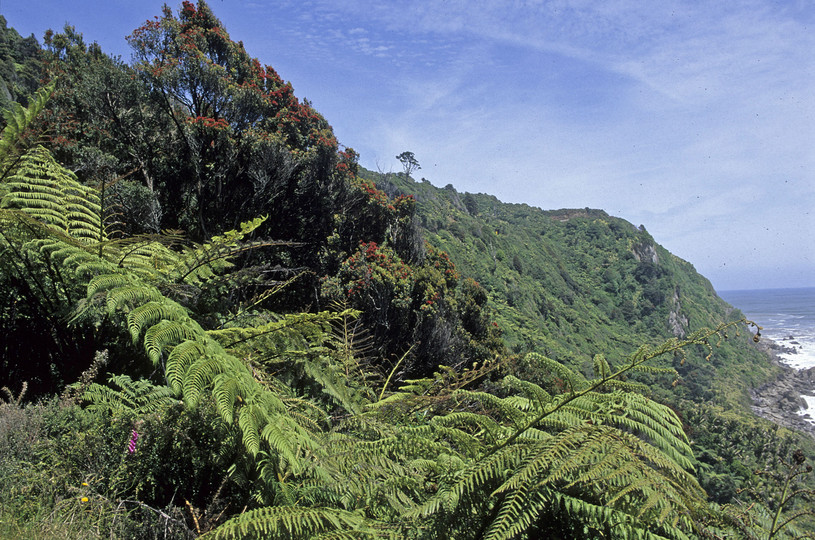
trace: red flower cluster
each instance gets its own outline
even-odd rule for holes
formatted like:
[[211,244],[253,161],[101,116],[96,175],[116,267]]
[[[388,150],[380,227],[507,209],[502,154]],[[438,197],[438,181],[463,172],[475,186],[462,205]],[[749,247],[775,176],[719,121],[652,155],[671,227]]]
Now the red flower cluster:
[[460,277],[456,269],[454,264],[446,252],[438,250],[426,242],[426,263],[439,270],[442,272],[448,284],[454,284]]
[[413,270],[407,265],[389,248],[381,247],[375,242],[361,242],[359,248],[344,264],[345,270],[351,279],[351,285],[348,290],[349,298],[362,291],[369,289],[375,281],[383,283],[390,280],[390,285],[399,287],[398,281],[412,280]]
[[226,119],[221,118],[217,119],[206,117],[199,116],[199,117],[187,117],[187,123],[193,125],[197,125],[205,128],[209,128],[217,130],[222,130],[227,129],[229,125]]

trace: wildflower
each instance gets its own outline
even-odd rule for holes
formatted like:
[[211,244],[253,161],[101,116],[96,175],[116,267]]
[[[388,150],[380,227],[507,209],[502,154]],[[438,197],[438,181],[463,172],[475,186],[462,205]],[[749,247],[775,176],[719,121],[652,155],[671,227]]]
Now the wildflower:
[[80,484],[84,487],[88,487],[90,485],[86,482],[83,482]]
[[130,440],[128,446],[128,453],[131,454],[135,453],[136,447],[136,442],[138,438],[138,434],[135,428],[132,432]]
[[81,502],[85,503],[89,501],[89,498],[87,497],[83,497],[79,500],[81,500]]

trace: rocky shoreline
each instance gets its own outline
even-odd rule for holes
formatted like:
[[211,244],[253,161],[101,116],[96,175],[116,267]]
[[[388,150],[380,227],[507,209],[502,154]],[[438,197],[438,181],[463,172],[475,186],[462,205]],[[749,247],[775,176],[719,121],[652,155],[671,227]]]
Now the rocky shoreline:
[[801,415],[800,411],[807,407],[807,402],[800,396],[805,395],[811,396],[815,394],[815,368],[800,370],[794,369],[783,363],[778,354],[783,353],[795,353],[796,349],[763,338],[759,345],[782,370],[781,374],[773,381],[751,390],[751,396],[753,400],[753,409],[755,413],[780,425],[808,433],[815,437],[815,425],[809,420],[815,420],[808,415]]

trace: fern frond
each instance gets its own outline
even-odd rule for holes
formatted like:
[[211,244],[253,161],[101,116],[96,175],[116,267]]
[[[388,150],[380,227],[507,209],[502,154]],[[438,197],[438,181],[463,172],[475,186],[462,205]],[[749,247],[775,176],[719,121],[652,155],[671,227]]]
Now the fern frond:
[[263,247],[295,245],[289,242],[259,240],[255,241],[243,241],[246,237],[253,233],[267,218],[263,216],[240,224],[240,230],[230,230],[221,235],[212,237],[207,243],[190,248],[185,248],[172,267],[168,268],[166,272],[167,279],[176,282],[184,282],[192,284],[197,284],[207,280],[232,265],[230,260],[241,253]]
[[17,158],[24,153],[25,149],[24,135],[33,121],[45,107],[54,90],[57,81],[53,81],[47,85],[37,90],[34,95],[30,97],[28,107],[24,107],[18,103],[12,103],[10,107],[3,111],[3,116],[6,124],[0,136],[0,165],[2,169],[0,176],[0,180],[6,177],[15,164]]
[[198,332],[192,327],[184,321],[168,320],[164,319],[146,329],[144,340],[144,345],[150,359],[154,364],[158,364],[161,358],[162,352],[167,348],[189,339],[193,339],[199,336]]
[[491,442],[499,437],[505,430],[500,424],[488,415],[468,412],[455,412],[442,416],[436,416],[431,421],[434,425],[448,427],[467,428],[480,436],[486,435]]
[[[543,489],[567,492],[577,487],[583,493],[592,493],[607,506],[615,509],[632,520],[640,520],[645,529],[664,527],[677,528],[684,516],[706,506],[706,496],[694,477],[660,451],[632,435],[621,432],[610,426],[582,425],[561,432],[550,439],[531,447],[523,463],[492,495],[506,495],[510,507],[503,515],[509,522],[494,525],[500,530],[511,531],[514,521],[519,519],[517,497]],[[523,505],[525,513],[531,506]],[[683,527],[688,530],[688,523],[683,522]]]
[[[107,273],[93,277],[89,281],[86,289],[88,298],[118,287],[132,286],[134,283],[132,277],[123,272],[119,273]],[[112,306],[113,309],[120,307],[115,301]]]
[[[240,345],[250,343],[255,340],[277,334],[283,334],[289,337],[296,335],[305,337],[316,332],[326,332],[329,328],[330,323],[343,317],[345,313],[336,313],[323,311],[315,313],[304,313],[288,314],[278,317],[271,321],[257,326],[239,327],[230,327],[208,331],[208,334],[228,349],[234,348]],[[301,343],[305,344],[309,341],[304,339]]]
[[175,393],[180,395],[183,390],[184,377],[189,366],[207,354],[206,347],[197,340],[188,340],[182,342],[175,346],[168,356],[166,363],[166,369],[165,373],[168,383]]
[[325,508],[309,508],[294,506],[271,506],[248,511],[226,522],[201,538],[217,540],[224,539],[249,539],[253,538],[294,540],[301,539],[307,540],[323,534],[341,531],[354,532],[356,538],[375,538],[373,530],[368,526],[363,518],[357,514],[337,509]]
[[508,375],[502,381],[503,385],[509,390],[519,392],[529,400],[531,406],[533,403],[538,409],[542,409],[543,405],[551,401],[552,397],[549,393],[538,385],[531,382],[522,380],[512,375]]
[[142,304],[130,311],[127,315],[127,326],[134,344],[137,344],[142,332],[145,328],[153,325],[164,319],[169,320],[188,320],[187,311],[177,303],[162,299],[159,301],[152,301]]
[[193,407],[198,404],[204,392],[215,379],[217,375],[224,373],[226,367],[222,359],[217,356],[208,355],[199,358],[184,372],[183,379],[182,391],[185,403],[189,406]]
[[14,174],[8,178],[4,186],[4,194],[0,203],[3,208],[18,208],[25,213],[67,235],[77,241],[87,244],[97,244],[106,240],[105,234],[101,227],[101,207],[98,193],[92,188],[82,185],[73,173],[58,164],[44,147],[38,146],[22,156]]
[[594,372],[596,377],[603,379],[609,378],[612,372],[609,364],[605,358],[602,354],[598,354],[594,356],[593,363]]
[[349,380],[340,366],[331,362],[329,358],[324,356],[319,356],[315,358],[307,358],[298,363],[302,368],[305,374],[322,387],[322,392],[330,397],[333,402],[352,414],[360,414],[366,401],[363,394],[349,385]]
[[570,392],[575,392],[584,389],[587,385],[586,379],[580,374],[575,372],[564,365],[543,355],[533,352],[526,354],[526,361],[530,363],[538,366],[538,369],[550,371],[556,376],[562,379],[567,385]]
[[126,413],[130,413],[136,416],[142,416],[179,403],[173,398],[171,388],[164,386],[157,386],[145,380],[134,380],[126,375],[111,375],[108,381],[110,385],[117,386],[119,390],[103,385],[92,383],[82,396],[84,400],[90,402],[89,409],[108,411],[116,416]]
[[420,505],[405,513],[405,517],[416,519],[430,516],[443,511],[452,512],[456,509],[461,501],[475,492],[480,493],[485,497],[503,482],[508,472],[514,470],[522,461],[526,455],[527,450],[525,445],[513,445],[502,449],[485,458],[470,464],[462,470],[456,472],[451,483],[447,483],[433,496]]
[[127,306],[135,306],[151,302],[161,302],[164,297],[157,288],[142,283],[134,282],[126,277],[120,280],[116,274],[108,274],[94,279],[88,287],[88,294],[92,295],[107,288],[106,303],[108,312],[112,313]]
[[283,414],[264,423],[265,425],[259,435],[277,454],[277,455],[288,463],[290,467],[294,467],[294,472],[299,474],[298,460],[295,454],[296,450],[295,442],[297,441],[296,431],[293,424],[285,422]]
[[682,467],[688,470],[693,470],[693,452],[683,428],[681,421],[673,410],[666,406],[655,402],[639,394],[617,392],[598,396],[597,400],[611,402],[614,411],[605,417],[608,423],[633,433],[647,440],[654,446],[666,454]]
[[168,248],[165,244],[172,244],[179,241],[179,237],[172,235],[140,235],[122,240],[110,244],[116,257],[115,262],[118,267],[127,268],[145,278],[153,278],[165,271],[167,267],[172,267],[179,262],[179,254]]
[[466,400],[478,403],[485,409],[496,413],[518,426],[522,425],[527,419],[527,415],[516,407],[512,400],[508,401],[493,394],[485,392],[473,391],[462,389],[454,391],[452,396],[458,400]]

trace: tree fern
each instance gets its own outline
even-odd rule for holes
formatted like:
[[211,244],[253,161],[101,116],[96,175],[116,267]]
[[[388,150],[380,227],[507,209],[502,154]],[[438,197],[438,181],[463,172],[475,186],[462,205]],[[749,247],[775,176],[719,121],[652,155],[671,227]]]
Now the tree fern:
[[[13,102],[10,107],[2,112],[6,125],[0,137],[0,178],[1,182],[17,164],[17,160],[25,151],[27,147],[25,135],[34,120],[44,108],[51,96],[55,87],[55,80],[46,86],[41,88],[30,98],[28,108]],[[4,194],[4,189],[0,183],[0,197]]]
[[[287,413],[287,408],[253,377],[250,369],[209,336],[182,305],[161,293],[155,285],[167,283],[167,277],[185,268],[189,277],[190,265],[182,255],[175,255],[160,242],[108,242],[100,225],[99,197],[93,189],[80,185],[72,174],[58,165],[44,148],[38,147],[25,155],[6,185],[2,202],[3,218],[28,230],[30,238],[15,236],[16,262],[24,269],[38,265],[47,269],[50,286],[58,289],[86,280],[86,296],[72,320],[76,323],[94,318],[94,305],[105,305],[105,315],[115,320],[121,313],[134,344],[140,344],[153,363],[164,362],[170,388],[190,406],[195,406],[206,393],[212,392],[221,398],[216,400],[221,417],[228,422],[239,419],[238,425],[247,429],[244,439],[251,454],[257,453],[262,444],[291,467],[299,468],[293,448],[310,446],[307,433],[294,420],[281,422]],[[224,260],[237,253],[238,240],[259,225],[257,221],[216,241],[217,248],[202,248],[209,256],[205,261]],[[43,281],[43,297],[51,296],[47,284]],[[185,344],[179,354],[172,354],[179,344]],[[73,302],[71,295],[64,295],[67,303]],[[204,263],[196,256],[198,268]],[[275,426],[263,431],[273,421]],[[95,249],[104,243],[104,250]]]
[[[135,416],[141,416],[158,411],[167,406],[179,403],[173,396],[170,388],[165,386],[157,386],[145,380],[134,380],[127,375],[111,375],[108,380],[109,386],[92,383],[81,397],[90,404],[88,408],[107,411],[115,415],[129,413]],[[112,387],[119,387],[118,391]]]
[[45,148],[39,146],[22,156],[15,173],[5,181],[4,194],[0,205],[4,208],[17,208],[31,216],[53,227],[77,241],[95,245],[105,240],[105,234],[101,227],[101,208],[98,195],[95,190],[79,183],[75,175],[59,165]]
[[351,533],[353,538],[376,538],[380,537],[366,520],[357,514],[337,509],[325,508],[307,508],[295,506],[276,506],[247,511],[231,519],[202,538],[223,539],[247,539],[254,538],[273,539],[277,538],[284,539],[342,538],[347,536],[335,536],[343,532]]

